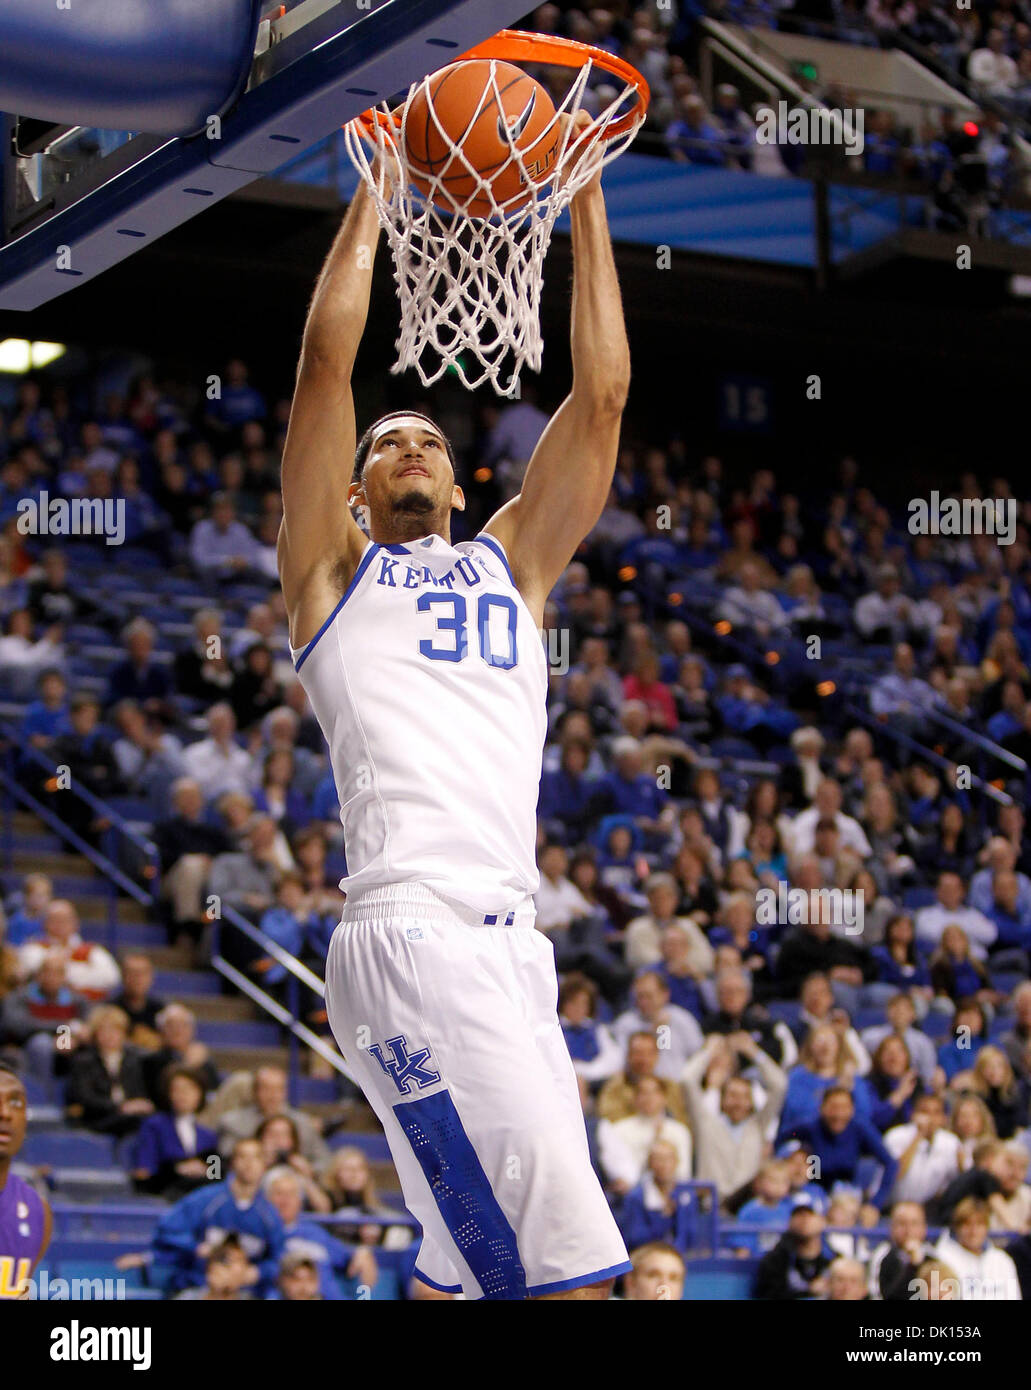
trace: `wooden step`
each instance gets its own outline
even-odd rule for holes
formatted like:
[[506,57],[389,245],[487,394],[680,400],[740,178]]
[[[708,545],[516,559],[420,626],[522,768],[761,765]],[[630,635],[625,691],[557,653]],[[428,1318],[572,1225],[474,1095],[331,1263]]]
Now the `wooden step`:
[[[117,904],[117,920],[126,924],[149,922],[153,919],[153,910],[128,898],[119,897]],[[69,898],[81,918],[86,920],[95,919],[102,915],[106,916],[107,909],[106,902],[102,909],[98,908],[98,904],[103,901],[100,897],[84,897],[80,895],[74,895]]]
[[173,996],[176,1003],[180,1003],[191,1010],[198,1020],[213,1021],[248,1021],[256,1019],[265,1020],[267,1015],[257,1013],[250,1000],[242,996],[220,995],[186,995],[177,993]]
[[96,877],[96,871],[93,865],[83,856],[74,851],[63,851],[23,850],[15,849],[12,855],[12,868],[21,873],[42,873],[49,876],[64,875],[76,875],[84,877]]
[[192,957],[188,947],[167,945],[168,946],[142,948],[139,953],[144,954],[150,959],[156,970],[189,970],[192,966]]
[[288,1065],[288,1053],[285,1047],[230,1047],[210,1049],[218,1069],[224,1073],[240,1070],[252,1071],[263,1066],[276,1066],[286,1069]]

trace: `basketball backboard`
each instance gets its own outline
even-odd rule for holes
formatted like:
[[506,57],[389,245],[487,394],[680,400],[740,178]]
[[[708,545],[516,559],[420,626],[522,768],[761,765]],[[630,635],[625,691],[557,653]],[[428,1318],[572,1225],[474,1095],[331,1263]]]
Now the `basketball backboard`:
[[[239,95],[232,91],[225,110],[212,110],[199,130],[173,136],[71,125],[67,101],[54,99],[54,116],[19,93],[20,102],[37,107],[31,114],[4,113],[2,155],[3,217],[0,229],[0,309],[31,310],[88,280],[248,183],[268,175],[372,105],[405,91],[410,83],[454,59],[524,13],[526,0],[296,0],[271,7],[252,32],[241,9],[242,42],[254,50]],[[197,52],[204,51],[203,20],[197,20]],[[13,103],[0,72],[0,102]],[[183,63],[181,45],[169,59]]]

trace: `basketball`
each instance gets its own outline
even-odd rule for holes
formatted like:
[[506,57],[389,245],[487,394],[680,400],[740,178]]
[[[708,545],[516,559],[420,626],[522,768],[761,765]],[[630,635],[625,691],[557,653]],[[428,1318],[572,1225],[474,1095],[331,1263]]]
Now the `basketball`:
[[413,183],[423,194],[449,210],[486,218],[494,209],[494,202],[452,147],[460,144],[465,158],[491,186],[495,202],[516,209],[532,196],[513,149],[518,150],[533,183],[545,182],[554,164],[559,135],[553,103],[543,87],[514,64],[496,61],[494,83],[489,60],[466,60],[444,67],[418,88],[406,106],[404,121],[404,154]]

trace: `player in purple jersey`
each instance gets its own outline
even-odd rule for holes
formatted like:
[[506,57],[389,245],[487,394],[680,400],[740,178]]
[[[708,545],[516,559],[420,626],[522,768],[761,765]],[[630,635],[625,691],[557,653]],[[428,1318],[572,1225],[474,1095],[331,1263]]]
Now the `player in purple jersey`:
[[52,1214],[48,1204],[28,1183],[10,1172],[11,1165],[24,1140],[27,1120],[27,1095],[23,1083],[13,1071],[0,1063],[0,1300],[23,1297],[27,1291],[27,1282],[49,1245],[52,1228]]

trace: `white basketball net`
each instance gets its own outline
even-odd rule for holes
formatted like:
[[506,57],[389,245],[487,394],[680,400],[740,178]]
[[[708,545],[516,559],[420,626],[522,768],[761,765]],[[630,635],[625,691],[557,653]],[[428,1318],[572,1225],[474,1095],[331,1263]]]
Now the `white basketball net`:
[[[550,123],[533,142],[538,146],[557,124],[560,131],[553,174],[545,184],[533,184],[521,153],[513,143],[508,161],[490,176],[495,179],[514,160],[523,179],[523,191],[506,206],[497,202],[491,182],[482,177],[440,125],[433,107],[429,77],[409,88],[400,127],[354,120],[344,127],[347,150],[369,188],[390,245],[401,308],[401,328],[393,374],[413,367],[428,387],[451,367],[470,390],[489,380],[499,396],[518,396],[520,368],[540,371],[542,352],[539,313],[544,261],[556,219],[599,169],[623,152],[635,136],[639,121],[613,139],[604,139],[605,128],[631,108],[637,88],[628,85],[579,135],[572,129],[593,67],[590,60],[580,69]],[[473,181],[471,193],[451,196],[452,202],[469,204],[476,197],[489,198],[491,211],[487,217],[448,211],[448,195],[442,179],[418,172],[429,193],[414,187],[401,151],[406,147],[405,130],[412,99],[422,89],[431,121],[451,154],[440,165],[449,178],[467,172]],[[476,117],[493,95],[501,111],[496,62],[492,58],[490,80],[485,84]],[[390,119],[386,104],[379,109]]]

